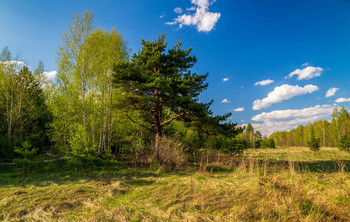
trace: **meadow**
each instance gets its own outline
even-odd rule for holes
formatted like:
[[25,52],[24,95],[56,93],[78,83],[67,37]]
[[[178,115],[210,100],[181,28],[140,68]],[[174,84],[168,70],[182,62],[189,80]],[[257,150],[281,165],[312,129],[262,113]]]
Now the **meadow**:
[[350,174],[348,170],[350,165],[350,154],[334,148],[323,148],[317,153],[303,147],[290,147],[273,149],[249,149],[239,156],[229,156],[218,153],[208,156],[202,155],[199,159],[199,164],[193,164],[177,171],[173,171],[153,166],[141,166],[123,161],[107,166],[100,166],[88,171],[73,171],[62,164],[50,163],[25,175],[16,169],[9,167],[2,167],[0,171],[0,219],[4,221],[350,221]]

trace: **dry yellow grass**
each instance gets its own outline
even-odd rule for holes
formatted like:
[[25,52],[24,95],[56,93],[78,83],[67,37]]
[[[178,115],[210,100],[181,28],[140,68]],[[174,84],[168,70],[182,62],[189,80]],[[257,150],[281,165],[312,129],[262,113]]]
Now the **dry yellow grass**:
[[[346,160],[331,171],[325,172],[298,164],[293,161],[274,161],[273,156],[286,150],[276,150],[248,151],[244,158],[240,160],[230,167],[223,167],[219,162],[202,167],[200,171],[192,168],[188,171],[173,173],[159,173],[146,170],[125,168],[121,167],[112,171],[79,176],[62,172],[50,177],[33,175],[33,179],[14,182],[10,179],[0,180],[0,218],[5,221],[181,221],[350,221],[350,175],[347,171]],[[257,159],[257,153],[268,153],[273,159]],[[306,155],[294,150],[296,156]],[[312,154],[324,157],[327,154]],[[335,155],[346,155],[340,152]],[[12,173],[4,174],[11,177]],[[327,152],[326,148],[320,152]],[[331,161],[330,158],[322,161]],[[254,153],[250,159],[248,156]]]

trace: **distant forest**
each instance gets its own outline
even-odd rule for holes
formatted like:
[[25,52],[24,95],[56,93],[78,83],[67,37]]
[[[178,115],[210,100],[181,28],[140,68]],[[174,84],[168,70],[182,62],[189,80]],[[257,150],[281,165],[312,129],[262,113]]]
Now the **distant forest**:
[[278,146],[307,146],[307,142],[312,134],[320,140],[320,145],[324,147],[340,147],[344,146],[348,147],[348,138],[350,135],[350,117],[348,112],[343,108],[335,108],[332,115],[332,119],[330,122],[326,120],[320,120],[313,123],[309,123],[305,126],[300,125],[296,128],[289,131],[275,132],[269,137],[274,140],[275,144]]

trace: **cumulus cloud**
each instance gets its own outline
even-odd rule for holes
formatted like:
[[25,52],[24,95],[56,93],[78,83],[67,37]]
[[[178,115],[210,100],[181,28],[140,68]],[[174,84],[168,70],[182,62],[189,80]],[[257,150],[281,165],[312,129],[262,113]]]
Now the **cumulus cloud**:
[[225,99],[222,100],[221,103],[230,103],[230,101],[225,98]]
[[25,67],[26,67],[31,71],[32,71],[30,66],[27,66],[24,62],[20,61],[3,61],[5,62],[0,62],[1,63],[5,65],[5,67],[8,66],[12,66],[10,67],[14,68],[15,71],[18,72]]
[[197,7],[193,6],[189,8],[186,8],[186,10],[191,11],[195,11],[197,9],[195,8]]
[[338,98],[335,102],[337,103],[350,102],[350,98]]
[[228,82],[229,78],[223,78],[222,82],[223,81],[226,82],[227,80]]
[[265,135],[269,135],[274,132],[278,131],[282,131],[292,129],[298,125],[319,120],[328,116],[332,114],[334,106],[328,105],[315,105],[317,106],[301,109],[297,109],[277,110],[270,112],[266,113],[264,112],[252,117],[252,121],[263,122],[261,123],[252,124],[254,128],[260,131]]
[[57,71],[49,71],[51,72],[46,72],[42,73],[42,74],[46,80],[51,81],[54,79],[55,79],[56,75],[57,75]]
[[262,99],[258,99],[253,102],[253,110],[259,110],[270,107],[272,104],[282,102],[283,100],[287,100],[299,95],[301,95],[314,92],[315,91],[319,90],[318,86],[309,84],[303,87],[299,87],[298,85],[294,86],[292,85],[284,84],[284,85],[277,87],[272,91],[266,97]]
[[305,67],[309,65],[309,63],[307,62],[301,65],[304,67]]
[[316,77],[320,76],[323,71],[323,68],[319,67],[315,67],[309,66],[303,69],[298,69],[289,74],[286,78],[291,78],[295,75],[299,76],[296,78],[299,80],[307,80]]
[[335,95],[335,94],[339,89],[340,88],[335,88],[333,87],[329,89],[326,93],[326,97],[330,97]]
[[263,86],[268,85],[274,83],[274,80],[268,79],[267,80],[263,80],[255,83],[255,86],[259,85]]
[[232,111],[239,112],[241,112],[245,110],[244,108],[235,108],[237,109],[232,109]]
[[[190,25],[196,26],[197,30],[200,32],[208,32],[212,30],[215,26],[219,19],[220,19],[221,15],[222,14],[218,13],[209,12],[209,6],[216,1],[213,1],[209,2],[209,0],[191,0],[191,3],[196,5],[186,10],[191,11],[195,11],[195,13],[193,14],[184,14],[180,15],[171,22],[168,22],[165,24],[170,25],[179,24],[179,28],[183,27],[183,25],[192,26]],[[182,13],[182,10],[178,13]]]
[[183,12],[182,8],[178,7],[177,6],[174,10],[175,13],[180,14]]

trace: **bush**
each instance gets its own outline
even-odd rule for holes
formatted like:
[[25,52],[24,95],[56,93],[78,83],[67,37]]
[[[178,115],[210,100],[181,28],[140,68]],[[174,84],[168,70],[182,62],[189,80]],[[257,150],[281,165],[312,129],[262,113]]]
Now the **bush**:
[[316,136],[311,136],[309,141],[307,141],[307,145],[310,149],[310,150],[315,152],[320,150],[320,139],[315,137]]
[[344,135],[340,138],[339,143],[339,147],[338,147],[340,150],[350,152],[350,137],[349,137],[345,135]]
[[222,152],[227,153],[232,153],[237,154],[242,153],[246,148],[247,150],[248,145],[247,141],[245,139],[239,138],[227,138],[224,146],[221,150]]
[[86,170],[88,170],[92,167],[94,167],[98,162],[99,164],[100,160],[98,156],[97,148],[95,146],[91,141],[90,137],[83,126],[78,124],[75,126],[75,130],[74,134],[69,138],[69,140],[71,151],[67,153],[69,157],[68,161],[69,165],[70,165],[75,168],[82,168]]
[[264,137],[261,142],[261,148],[275,148],[275,144],[273,139],[270,138],[269,140],[267,137]]
[[159,144],[159,148],[158,153],[154,146],[152,146],[153,148],[153,152],[151,156],[151,163],[156,163],[162,165],[164,165],[172,170],[175,170],[181,167],[186,165],[188,161],[188,157],[186,153],[185,152],[184,147],[182,143],[174,139],[172,139],[168,138],[164,136],[160,139]]
[[35,167],[35,162],[34,158],[38,150],[37,148],[32,148],[31,144],[27,141],[22,142],[22,147],[15,147],[14,152],[20,155],[18,156],[21,156],[13,160],[14,163],[16,163],[17,167],[22,170],[23,170],[24,174],[27,175],[31,169]]

